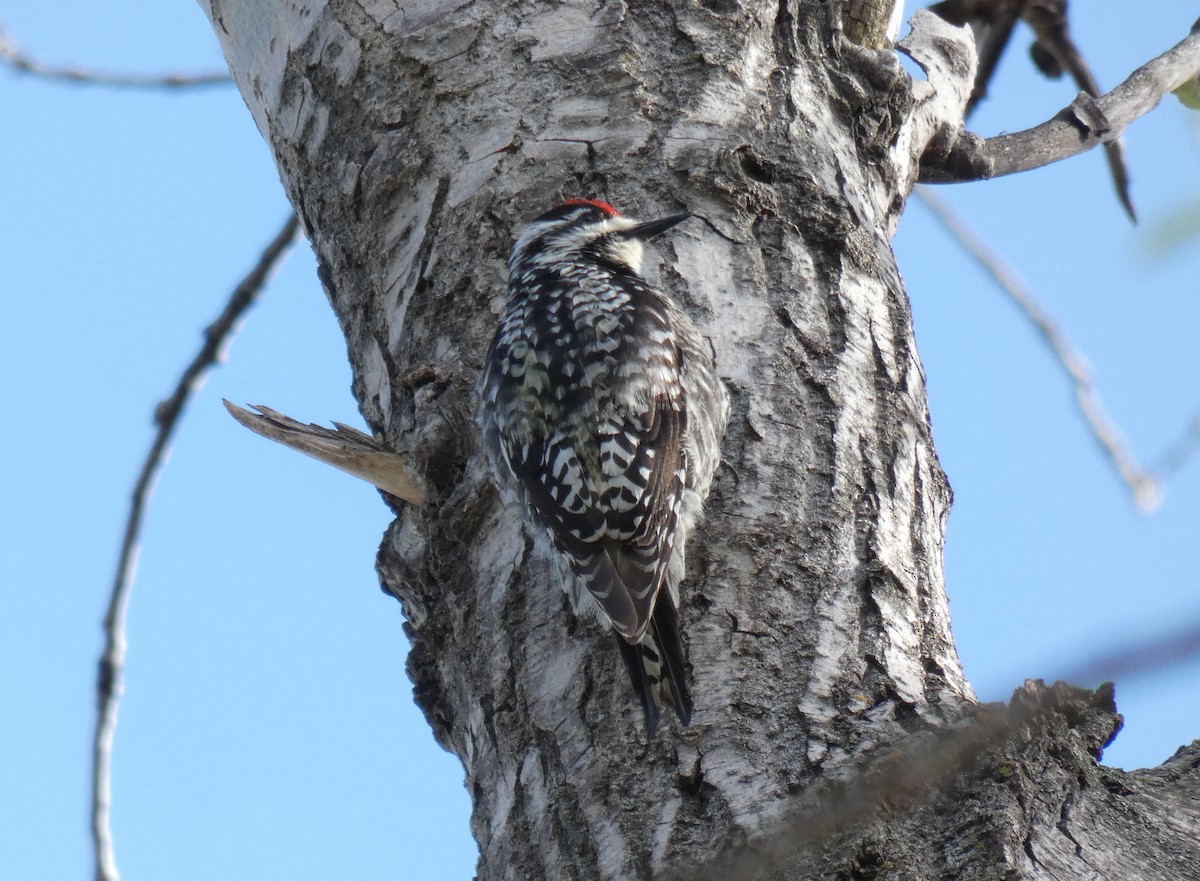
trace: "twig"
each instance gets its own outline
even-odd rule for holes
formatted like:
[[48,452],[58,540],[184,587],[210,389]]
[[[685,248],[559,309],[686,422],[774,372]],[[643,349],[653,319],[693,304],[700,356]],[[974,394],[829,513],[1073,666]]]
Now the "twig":
[[1066,681],[1083,684],[1126,680],[1133,677],[1161,671],[1200,655],[1200,620],[1193,620],[1184,627],[1156,634],[1153,638],[1139,640],[1136,644],[1109,648],[1105,653],[1068,667],[1063,677]]
[[125,619],[136,563],[140,530],[150,491],[184,407],[205,371],[217,363],[225,344],[234,332],[241,317],[254,302],[278,262],[296,235],[299,223],[293,214],[263,252],[255,266],[236,287],[220,316],[205,330],[203,346],[181,376],[171,396],[157,406],[154,416],[157,432],[134,488],[116,573],[104,622],[105,647],[99,663],[97,694],[97,712],[93,752],[92,830],[97,881],[118,881],[119,875],[115,861],[110,820],[111,753],[121,693],[125,649]]
[[229,73],[219,72],[200,74],[173,74],[163,75],[119,74],[92,70],[76,66],[62,66],[47,64],[26,54],[12,38],[0,23],[0,60],[15,70],[48,79],[78,83],[133,88],[165,89],[227,85],[233,82]]
[[921,181],[931,183],[946,183],[988,179],[1033,169],[1082,153],[1098,145],[1115,141],[1132,122],[1155,107],[1164,95],[1200,75],[1200,32],[1186,38],[1170,50],[1137,69],[1120,85],[1099,99],[1081,92],[1072,103],[1046,122],[1024,131],[983,139],[969,132],[961,131],[951,148],[921,164]]
[[1152,467],[1151,472],[1157,475],[1159,480],[1164,482],[1180,470],[1200,449],[1200,412],[1193,416],[1190,424],[1176,441],[1169,447]]
[[943,201],[924,188],[918,187],[916,194],[948,231],[1010,297],[1039,331],[1073,384],[1077,403],[1087,425],[1132,495],[1136,506],[1142,513],[1149,513],[1157,507],[1161,497],[1161,485],[1139,466],[1100,405],[1089,369],[1048,314],[1029,290],[999,256],[989,249]]

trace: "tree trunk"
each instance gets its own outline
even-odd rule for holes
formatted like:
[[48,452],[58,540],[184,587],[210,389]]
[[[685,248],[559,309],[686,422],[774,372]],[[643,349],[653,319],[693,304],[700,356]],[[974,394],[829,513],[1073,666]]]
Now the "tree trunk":
[[[357,399],[372,429],[419,464],[426,500],[419,509],[399,503],[378,559],[383,585],[403,602],[413,647],[408,668],[436,738],[465,763],[482,878],[645,878],[758,853],[782,877],[1003,878],[1052,870],[1055,877],[1185,877],[1181,853],[1195,858],[1196,808],[1183,787],[1196,785],[1198,752],[1140,776],[1097,768],[1094,758],[1116,722],[1109,701],[1067,689],[1031,690],[1005,740],[975,742],[938,793],[901,786],[807,847],[738,849],[796,834],[795,813],[840,797],[828,787],[880,772],[877,756],[959,732],[975,705],[951,640],[941,550],[950,492],[932,445],[922,372],[890,240],[925,146],[944,124],[957,125],[971,84],[969,38],[944,26],[930,41],[930,85],[912,82],[890,56],[846,44],[817,0],[777,2],[578,3],[294,0],[271,15],[245,0],[204,0],[242,94],[276,158],[283,181],[319,259],[321,279],[346,336]],[[669,724],[648,742],[610,632],[590,618],[575,618],[556,572],[489,481],[473,418],[483,357],[504,300],[506,255],[523,223],[567,196],[598,195],[637,218],[690,210],[697,216],[660,240],[647,264],[711,340],[734,407],[705,521],[690,543],[681,611],[697,713],[689,729]],[[1113,876],[1089,852],[1124,842],[1128,849]]]

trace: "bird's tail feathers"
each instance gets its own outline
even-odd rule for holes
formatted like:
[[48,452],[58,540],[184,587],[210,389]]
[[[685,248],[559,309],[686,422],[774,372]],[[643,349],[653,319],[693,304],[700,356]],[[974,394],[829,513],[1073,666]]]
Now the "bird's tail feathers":
[[664,590],[658,597],[649,627],[639,642],[631,644],[618,634],[617,639],[634,688],[642,704],[648,734],[653,735],[657,727],[660,706],[671,705],[684,725],[690,724],[693,708],[686,677],[686,673],[675,605],[669,592]]

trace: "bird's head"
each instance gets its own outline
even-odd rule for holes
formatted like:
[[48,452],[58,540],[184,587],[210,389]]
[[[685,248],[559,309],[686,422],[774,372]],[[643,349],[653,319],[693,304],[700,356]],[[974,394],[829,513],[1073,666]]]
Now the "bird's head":
[[521,267],[578,262],[606,263],[636,274],[641,274],[644,251],[642,243],[690,217],[690,213],[683,213],[648,222],[639,222],[622,215],[608,203],[591,199],[572,199],[536,218],[524,230],[513,248],[509,263],[510,273]]

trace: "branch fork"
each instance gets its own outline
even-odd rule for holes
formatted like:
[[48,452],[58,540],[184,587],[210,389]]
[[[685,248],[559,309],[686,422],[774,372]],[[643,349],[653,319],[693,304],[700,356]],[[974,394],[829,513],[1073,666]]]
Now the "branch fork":
[[[1168,51],[1134,71],[1121,85],[1097,99],[1082,92],[1067,107],[1040,125],[1018,132],[984,139],[962,130],[960,117],[957,136],[942,135],[943,142],[950,142],[949,148],[938,148],[933,137],[927,141],[936,147],[921,157],[919,181],[930,183],[963,182],[988,179],[1029,170],[1071,157],[1099,145],[1115,142],[1132,122],[1156,106],[1163,96],[1200,76],[1200,33],[1193,33]],[[910,51],[913,58],[930,72],[930,83],[935,86],[933,69],[926,67],[927,51],[925,57]],[[918,19],[915,15],[912,27],[917,35]],[[919,48],[927,49],[926,44],[918,43]]]

